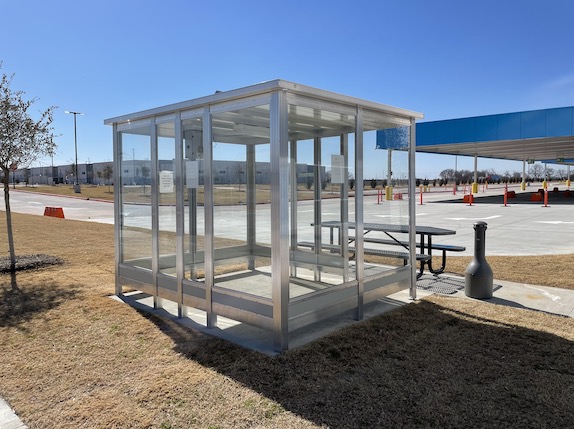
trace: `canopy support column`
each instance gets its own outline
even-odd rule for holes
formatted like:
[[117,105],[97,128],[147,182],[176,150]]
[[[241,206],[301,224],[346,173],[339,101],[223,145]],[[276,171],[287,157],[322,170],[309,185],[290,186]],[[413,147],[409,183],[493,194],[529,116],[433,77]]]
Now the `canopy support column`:
[[387,176],[387,184],[385,197],[387,201],[392,200],[392,183],[391,185],[392,179],[392,149],[388,149],[388,155]]
[[521,190],[524,191],[526,190],[526,160],[523,160],[522,171],[522,175]]
[[472,187],[472,192],[473,194],[478,192],[478,158],[476,154],[474,157],[474,177]]

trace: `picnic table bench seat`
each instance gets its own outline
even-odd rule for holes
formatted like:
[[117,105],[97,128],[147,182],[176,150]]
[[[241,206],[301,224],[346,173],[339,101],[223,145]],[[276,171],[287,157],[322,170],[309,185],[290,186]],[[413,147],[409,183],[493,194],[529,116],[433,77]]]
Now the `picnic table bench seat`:
[[[378,238],[364,237],[363,240],[365,242],[380,244],[395,245],[400,245],[408,247],[409,243],[407,241],[403,241],[388,239]],[[461,252],[466,250],[466,247],[462,246],[442,244],[437,244],[433,243],[431,247],[434,250],[446,251]],[[355,240],[355,237],[349,237],[349,240]],[[421,244],[417,243],[417,247]]]
[[[401,259],[406,263],[410,256],[408,252],[404,251],[399,251],[383,249],[365,248],[364,249],[363,253],[372,255],[381,256],[391,257]],[[313,249],[315,248],[315,244],[313,242],[309,242],[303,241],[296,244],[301,247],[305,247]],[[340,250],[340,246],[336,245],[328,244],[322,244],[322,248],[328,250]],[[425,254],[416,254],[417,261],[428,261],[430,258],[430,256]],[[355,253],[356,249],[353,247],[349,247],[348,250],[351,253]]]
[[[401,251],[382,249],[364,248],[363,253],[370,255],[394,258],[403,260],[403,265],[406,265],[410,257],[409,251]],[[417,274],[417,278],[421,277],[424,271],[424,264],[430,261],[431,257],[430,255],[416,253],[416,258],[420,263],[420,267]],[[340,251],[340,246],[331,244],[324,243],[321,248],[333,251]],[[304,241],[296,243],[298,246],[312,249],[316,248],[313,242]],[[349,253],[356,253],[356,249],[352,246],[347,249]]]

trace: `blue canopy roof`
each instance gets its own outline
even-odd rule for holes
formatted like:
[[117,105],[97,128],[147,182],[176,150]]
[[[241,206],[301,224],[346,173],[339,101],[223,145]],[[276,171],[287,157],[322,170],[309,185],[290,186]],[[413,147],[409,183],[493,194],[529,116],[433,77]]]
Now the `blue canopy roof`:
[[[557,108],[482,116],[417,123],[416,130],[416,150],[420,152],[442,153],[506,159],[566,163],[574,163],[574,107]],[[402,144],[397,141],[397,133],[390,130],[377,131],[377,148],[386,149],[398,149]]]

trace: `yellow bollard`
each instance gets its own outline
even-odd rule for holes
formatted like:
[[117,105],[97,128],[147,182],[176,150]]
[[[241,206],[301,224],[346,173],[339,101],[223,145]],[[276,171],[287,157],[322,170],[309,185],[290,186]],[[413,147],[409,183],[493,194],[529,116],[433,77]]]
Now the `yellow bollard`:
[[478,193],[478,183],[474,182],[473,184],[472,182],[472,193],[475,194],[473,193]]
[[386,201],[391,201],[393,197],[392,186],[387,186],[385,189],[385,195]]
[[521,190],[524,191],[526,190],[526,182],[521,182]]
[[545,179],[542,183],[542,185],[543,189],[545,189],[546,191],[548,184],[546,180]]

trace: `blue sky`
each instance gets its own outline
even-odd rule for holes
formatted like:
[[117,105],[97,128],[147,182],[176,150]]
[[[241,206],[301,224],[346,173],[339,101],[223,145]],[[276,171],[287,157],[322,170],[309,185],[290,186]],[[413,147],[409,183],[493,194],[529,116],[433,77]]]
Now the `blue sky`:
[[[175,0],[149,1],[145,0],[53,1],[1,0],[0,28],[2,72],[15,75],[11,88],[24,90],[29,98],[38,97],[37,108],[59,105],[53,126],[60,135],[55,163],[70,163],[74,157],[73,117],[64,110],[84,111],[87,115],[78,117],[78,162],[112,160],[111,128],[103,125],[103,119],[278,78],[421,112],[427,120],[433,120],[574,105],[574,40],[572,33],[574,2],[570,0],[483,0],[479,2],[447,0],[323,1]],[[417,176],[436,177],[444,168],[454,168],[454,157],[433,155],[417,155]],[[480,160],[478,167],[521,171],[522,163]],[[458,157],[458,168],[473,170],[473,159]]]

